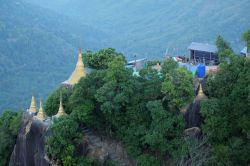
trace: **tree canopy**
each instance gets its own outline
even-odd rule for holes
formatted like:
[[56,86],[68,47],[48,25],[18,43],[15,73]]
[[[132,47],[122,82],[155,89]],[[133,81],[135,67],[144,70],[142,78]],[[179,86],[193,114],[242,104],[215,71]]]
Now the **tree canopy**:
[[20,112],[18,113],[9,111],[5,111],[0,117],[0,165],[3,166],[8,165],[11,154],[14,148],[18,132],[18,129],[21,121],[22,113]]
[[125,61],[125,56],[124,58],[123,54],[116,52],[115,49],[111,48],[106,48],[108,49],[102,49],[96,52],[87,51],[87,52],[83,54],[83,55],[87,61],[87,65],[92,68],[95,69],[107,69],[108,65],[108,64],[111,60],[117,56],[121,56]]
[[204,119],[204,123],[202,127],[203,132],[208,138],[208,142],[212,149],[211,156],[210,164],[229,165],[247,165],[250,160],[249,154],[250,150],[250,146],[249,142],[250,138],[250,114],[249,110],[250,102],[249,98],[250,94],[250,60],[247,58],[238,58],[234,57],[236,58],[231,59],[231,63],[222,65],[219,72],[215,77],[208,79],[208,83],[206,84],[208,91],[210,97],[215,98],[210,100],[203,102],[201,112]]
[[[141,76],[137,77],[133,76],[132,70],[125,68],[126,63],[123,56],[114,52],[115,56],[108,61],[105,68],[96,67],[96,70],[80,80],[73,88],[69,95],[65,95],[66,108],[71,112],[67,118],[73,119],[66,121],[62,119],[55,123],[52,128],[52,135],[47,139],[46,146],[51,156],[55,158],[59,158],[61,162],[73,160],[62,151],[60,153],[57,149],[61,146],[56,141],[58,138],[71,147],[71,151],[66,151],[72,154],[74,150],[74,146],[75,142],[71,142],[78,136],[74,134],[80,132],[79,128],[86,126],[92,128],[101,133],[108,136],[121,139],[124,143],[128,154],[138,159],[138,163],[144,164],[142,160],[145,156],[149,156],[149,166],[154,162],[161,163],[162,158],[167,155],[178,161],[179,156],[186,153],[186,147],[183,133],[184,127],[184,117],[177,111],[173,111],[168,108],[176,107],[180,107],[192,99],[192,77],[190,73],[183,68],[179,68],[175,62],[168,60],[164,63],[164,75],[156,70],[149,66],[141,71]],[[162,99],[168,95],[165,85],[169,77],[174,78],[168,83],[173,85],[174,90],[178,91],[178,95],[172,94],[168,98],[181,98],[177,101],[170,100],[166,102]],[[59,97],[56,90],[47,101],[49,102],[48,106],[52,107],[57,100],[51,100]],[[59,124],[66,126],[73,126],[63,130],[70,130],[66,136],[60,128]],[[174,85],[176,81],[179,87]],[[187,91],[189,95],[184,95]]]
[[250,30],[249,30],[245,32],[244,32],[241,37],[242,40],[245,41],[247,47],[248,53],[249,55],[250,49]]

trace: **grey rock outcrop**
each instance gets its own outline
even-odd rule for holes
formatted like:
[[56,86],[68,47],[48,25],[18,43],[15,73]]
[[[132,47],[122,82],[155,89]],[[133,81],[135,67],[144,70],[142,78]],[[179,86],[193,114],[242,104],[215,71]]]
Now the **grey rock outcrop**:
[[83,151],[85,151],[85,154],[81,154],[87,156],[91,158],[95,158],[96,159],[102,163],[104,163],[108,160],[114,161],[116,163],[121,166],[134,166],[136,165],[134,160],[127,155],[125,151],[121,142],[116,140],[111,139],[100,136],[89,129],[85,128],[83,132],[85,136],[84,139],[85,145]]
[[[56,166],[56,162],[51,161],[47,156],[45,152],[45,137],[50,133],[49,131],[50,121],[44,122],[37,120],[32,116],[25,112],[19,129],[17,140],[16,144],[12,153],[9,165],[22,166]],[[124,166],[132,166],[136,165],[134,160],[128,157],[120,141],[102,137],[93,131],[87,128],[83,130],[84,135],[82,143],[77,148],[76,156],[86,156],[97,160],[103,163],[109,160],[113,161],[119,165]]]
[[12,153],[10,161],[10,165],[21,166],[46,166],[50,165],[48,160],[46,158],[44,147],[44,139],[49,126],[49,124],[40,122],[41,121],[35,120],[32,117],[32,116],[27,113],[24,113],[24,116],[20,126],[17,139],[16,144]]
[[184,116],[186,123],[186,128],[196,127],[197,126],[199,127],[201,125],[202,119],[200,112],[200,101],[195,101],[195,102],[190,104],[187,110],[184,114]]
[[186,137],[193,138],[199,138],[201,134],[201,129],[198,127],[193,127],[191,128],[185,129],[184,133]]

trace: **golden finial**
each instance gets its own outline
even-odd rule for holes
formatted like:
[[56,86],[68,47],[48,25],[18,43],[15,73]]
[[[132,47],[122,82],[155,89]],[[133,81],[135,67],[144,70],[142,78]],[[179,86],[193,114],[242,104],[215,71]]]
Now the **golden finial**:
[[43,109],[42,100],[40,97],[40,105],[39,112],[38,112],[36,117],[40,120],[42,120],[42,121],[46,119],[46,114]]
[[200,82],[198,94],[196,98],[196,99],[200,100],[205,99],[207,99],[207,97],[204,93],[202,88],[202,84]]
[[63,107],[62,100],[62,92],[60,95],[60,103],[58,113],[54,116],[59,117],[65,115],[66,115],[66,114]]
[[29,112],[32,113],[36,113],[37,111],[36,106],[35,99],[34,95],[32,95],[31,104],[30,105]]
[[82,54],[82,51],[80,47],[78,50],[78,54]]

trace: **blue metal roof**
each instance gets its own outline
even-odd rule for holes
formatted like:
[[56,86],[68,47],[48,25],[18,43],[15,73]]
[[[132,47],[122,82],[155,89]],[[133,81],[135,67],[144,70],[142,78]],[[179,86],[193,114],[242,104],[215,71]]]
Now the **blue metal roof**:
[[216,53],[217,51],[217,47],[214,45],[209,44],[201,43],[192,42],[188,48],[190,50],[202,51],[207,52]]
[[246,56],[247,52],[247,47],[244,47],[241,51],[240,53],[243,54],[245,54]]

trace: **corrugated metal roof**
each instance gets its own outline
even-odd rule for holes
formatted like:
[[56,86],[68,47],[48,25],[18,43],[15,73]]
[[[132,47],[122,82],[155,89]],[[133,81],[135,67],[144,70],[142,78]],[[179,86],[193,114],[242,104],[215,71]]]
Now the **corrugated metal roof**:
[[241,51],[240,53],[243,54],[247,54],[247,47],[244,47]]
[[147,58],[142,58],[144,59],[138,59],[130,61],[127,63],[128,65],[136,63],[139,63],[147,60]]
[[201,43],[192,42],[188,48],[190,50],[202,51],[207,52],[216,53],[217,51],[217,47],[214,45],[209,44]]

